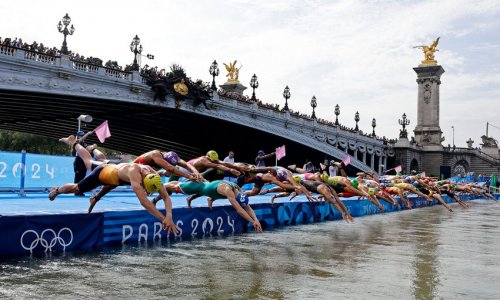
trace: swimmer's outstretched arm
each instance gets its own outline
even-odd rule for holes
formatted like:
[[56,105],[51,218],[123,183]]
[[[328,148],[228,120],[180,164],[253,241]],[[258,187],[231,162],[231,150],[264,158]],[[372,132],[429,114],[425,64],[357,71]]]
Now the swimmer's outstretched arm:
[[248,205],[245,207],[245,211],[255,220],[254,227],[255,231],[259,232],[263,232],[262,226],[261,225],[253,210],[250,205]]
[[186,163],[184,160],[180,159],[178,163],[178,165],[190,171],[195,176],[197,181],[202,181],[203,179],[203,178],[199,172],[195,167],[191,165]]
[[92,131],[90,131],[85,134],[76,141],[79,143],[80,143],[84,141],[87,137],[95,132],[93,129]]
[[206,162],[205,161],[204,166],[208,168],[212,168],[223,171],[227,171],[231,173],[236,176],[238,176],[241,174],[239,170],[236,168],[231,168],[224,165],[223,165],[221,161],[219,161],[219,163],[210,162]]
[[231,187],[226,184],[222,184],[217,188],[217,192],[221,195],[225,196],[239,215],[249,222],[252,223],[256,231],[263,232],[259,221],[252,210],[250,211],[244,210],[235,198],[235,193]]
[[173,221],[172,209],[172,205],[171,200],[164,186],[161,186],[159,191],[162,198],[165,202],[166,216],[165,216],[158,210],[154,204],[150,202],[142,185],[142,177],[140,172],[136,169],[131,169],[128,173],[131,186],[140,202],[143,207],[154,216],[161,220],[163,228],[169,232],[177,233],[177,229]]

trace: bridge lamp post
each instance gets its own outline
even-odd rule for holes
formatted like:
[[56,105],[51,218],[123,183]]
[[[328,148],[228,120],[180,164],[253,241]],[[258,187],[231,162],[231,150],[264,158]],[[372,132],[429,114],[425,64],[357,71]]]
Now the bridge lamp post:
[[406,115],[405,112],[402,116],[402,120],[400,119],[398,120],[399,126],[400,124],[403,128],[400,133],[400,138],[407,138],[407,132],[405,128],[406,125],[407,127],[410,123],[410,120],[408,120]]
[[359,131],[358,123],[360,120],[359,112],[358,111],[355,113],[355,117],[354,119],[356,123],[355,131]]
[[82,130],[81,129],[81,121],[88,123],[92,122],[93,119],[92,116],[88,115],[81,115],[77,118],[78,122],[78,131]]
[[214,60],[209,69],[209,71],[210,75],[214,78],[213,79],[211,87],[211,90],[216,91],[217,89],[215,82],[215,77],[219,75],[219,70],[218,65],[216,61],[217,60]]
[[335,114],[336,116],[335,125],[339,126],[337,125],[339,125],[338,118],[339,114],[340,116],[340,108],[338,104],[335,107]]
[[[67,43],[66,41],[67,35],[73,35],[75,29],[73,25],[73,23],[69,29],[68,30],[68,26],[71,22],[71,19],[67,13],[66,14],[62,19],[62,23],[60,20],[57,26],[59,32],[63,34],[64,36],[63,45],[62,43],[61,53],[66,55],[70,54],[68,52]],[[63,27],[64,24],[64,29]]]
[[138,55],[140,55],[141,54],[143,49],[142,45],[140,45],[140,39],[137,34],[133,39],[130,45],[130,49],[134,54],[134,60],[132,65],[131,68],[132,71],[139,71],[139,67],[137,59]]
[[259,84],[257,76],[255,74],[251,77],[250,86],[252,87],[253,91],[252,95],[251,100],[255,101],[257,100],[255,94],[255,89],[258,88]]
[[453,147],[455,147],[454,137],[455,135],[455,129],[453,125],[452,127],[452,132],[453,132],[452,136],[453,138],[452,139]]
[[375,131],[376,123],[376,119],[374,118],[372,119],[372,123],[371,125],[373,128],[372,136],[374,137],[376,136]]
[[284,97],[286,102],[285,103],[285,107],[284,105],[283,111],[289,111],[288,103],[287,102],[290,97],[291,96],[289,87],[287,86],[286,86],[283,92],[283,97]]
[[310,104],[313,109],[312,116],[311,114],[312,119],[316,119],[315,110],[315,109],[317,106],[317,101],[315,96],[313,96],[311,100]]

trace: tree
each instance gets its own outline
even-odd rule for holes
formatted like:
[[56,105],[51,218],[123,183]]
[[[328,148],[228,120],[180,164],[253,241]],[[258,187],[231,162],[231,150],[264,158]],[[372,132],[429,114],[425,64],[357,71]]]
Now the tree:
[[24,133],[5,130],[0,130],[0,151],[20,152],[24,150],[31,153],[59,155],[66,155],[70,153],[67,145],[60,143],[57,139],[36,135]]

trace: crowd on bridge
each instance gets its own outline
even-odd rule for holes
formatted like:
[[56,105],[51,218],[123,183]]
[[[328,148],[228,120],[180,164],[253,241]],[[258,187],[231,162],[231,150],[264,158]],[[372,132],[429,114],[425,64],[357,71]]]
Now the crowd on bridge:
[[[187,196],[187,205],[191,208],[191,202],[198,197],[203,196],[207,197],[207,205],[211,210],[213,202],[218,199],[227,199],[241,217],[252,224],[256,231],[262,232],[262,227],[250,204],[249,197],[274,193],[269,199],[273,203],[278,197],[290,197],[290,200],[301,194],[313,202],[326,201],[332,204],[346,222],[352,222],[353,218],[342,200],[346,197],[356,197],[366,199],[378,207],[381,211],[386,210],[380,201],[398,207],[412,209],[412,204],[408,196],[412,194],[418,195],[426,201],[436,200],[452,213],[452,209],[441,196],[446,194],[464,208],[469,208],[457,195],[461,193],[474,194],[497,201],[485,186],[469,183],[457,183],[414,173],[409,175],[396,174],[379,176],[374,172],[361,172],[352,177],[348,177],[344,170],[344,162],[333,161],[322,164],[316,170],[310,161],[300,168],[295,165],[267,167],[264,160],[277,154],[276,152],[265,154],[263,150],[259,151],[255,163],[234,162],[234,151],[225,160],[220,160],[217,151],[209,150],[205,155],[186,161],[181,158],[173,151],[152,150],[141,155],[129,162],[110,161],[97,149],[97,145],[85,145],[84,141],[93,131],[60,139],[74,150],[76,155],[81,173],[75,177],[75,182],[52,188],[48,199],[53,200],[60,194],[70,194],[81,195],[102,186],[98,193],[90,197],[89,214],[102,197],[118,186],[130,185],[143,207],[160,220],[167,231],[178,232],[173,221],[171,195],[178,192]],[[166,216],[155,207],[159,200],[164,200]],[[158,194],[154,199],[150,200],[147,195]],[[163,183],[161,176],[168,177],[167,183]],[[249,190],[242,188],[251,183]]]
[[[8,38],[2,39],[0,36],[0,45],[21,49],[51,56],[56,56],[61,54],[59,49],[55,47],[50,48],[46,46],[42,43],[38,43],[34,40],[31,44],[26,42],[25,42],[20,38],[15,37],[14,39]],[[104,66],[104,67],[116,70],[128,72],[131,68],[131,65],[126,65],[125,68],[119,65],[117,61],[108,60],[107,62],[103,64],[103,60],[99,58],[90,56],[91,57],[85,57],[82,55],[69,51],[69,56],[72,61],[85,63],[97,66]]]
[[20,38],[15,37],[14,39],[10,38],[6,38],[2,40],[1,36],[0,39],[0,45],[17,48],[40,53],[54,56],[59,54],[59,50],[55,47],[50,48],[45,46],[42,42],[40,44],[35,41],[30,44],[26,42],[25,42]]

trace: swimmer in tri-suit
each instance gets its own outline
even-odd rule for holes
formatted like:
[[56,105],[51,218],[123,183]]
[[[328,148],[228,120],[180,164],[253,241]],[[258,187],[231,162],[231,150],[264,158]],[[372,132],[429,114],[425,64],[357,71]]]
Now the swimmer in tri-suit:
[[[291,172],[281,167],[277,166],[266,173],[258,173],[255,177],[251,178],[254,185],[251,191],[245,191],[248,196],[258,195],[261,191],[263,186],[267,184],[275,184],[280,188],[284,190],[294,190],[298,194],[304,193],[309,201],[318,201],[318,199],[312,196],[312,195],[305,187],[298,183],[293,180],[293,176]],[[262,195],[273,190],[274,189],[262,191]]]
[[[214,179],[220,179],[218,177],[224,177],[219,175],[217,171],[221,171],[220,175],[223,175],[224,172],[229,172],[235,176],[240,176],[241,173],[236,166],[234,166],[230,163],[223,162],[219,160],[218,153],[213,150],[209,150],[206,155],[202,156],[189,160],[187,164],[193,166],[198,172],[202,172],[202,174],[207,180]],[[211,178],[207,177],[208,174],[210,174]]]
[[[303,180],[300,176],[294,175],[293,178],[295,181],[305,187],[310,192],[319,194],[325,199],[329,202],[340,212],[343,219],[347,222],[353,222],[354,220],[349,211],[341,200],[338,195],[333,188],[324,183],[320,181],[312,180]],[[298,195],[294,192],[284,192],[279,194],[273,195],[273,203],[275,198],[291,195],[290,200],[291,200]]]
[[[60,187],[56,187],[52,188],[48,196],[51,201],[61,194],[75,193],[91,191],[97,187],[103,185],[103,187],[96,196],[90,199],[89,214],[98,200],[108,192],[118,186],[123,185],[131,185],[132,188],[143,207],[154,216],[161,220],[164,229],[177,233],[177,228],[173,222],[172,213],[172,204],[167,192],[163,186],[160,176],[149,166],[132,163],[123,163],[118,165],[108,164],[102,164],[95,168],[91,173],[78,183],[68,183]],[[160,197],[164,200],[167,213],[165,217],[147,198],[147,194],[151,194],[159,190]],[[91,164],[92,158],[90,154],[83,146],[76,144],[75,149],[87,165]],[[68,137],[67,143],[77,142],[75,137]]]
[[[179,157],[177,153],[173,151],[167,152],[162,152],[159,150],[152,150],[141,155],[134,160],[134,163],[136,163],[150,166],[157,170],[163,168],[167,172],[166,175],[170,175],[173,174],[177,176],[184,177],[191,180],[199,181],[203,179],[198,170],[191,165],[187,163]],[[175,166],[179,166],[183,168],[189,172],[185,172]],[[161,175],[165,174],[162,171],[160,174]]]
[[[208,206],[212,210],[212,205],[214,200],[227,198],[233,207],[239,215],[249,222],[253,224],[254,228],[257,232],[262,232],[262,227],[253,210],[248,202],[248,198],[236,184],[228,181],[220,180],[209,182],[168,182],[165,186],[169,193],[181,193],[187,195],[192,195],[196,194],[198,195],[207,196]],[[191,201],[188,197],[188,206],[191,207]],[[158,197],[152,201],[155,205]]]
[[321,177],[322,181],[332,187],[338,193],[342,192],[346,192],[354,194],[358,196],[365,197],[371,202],[375,204],[379,209],[383,211],[384,209],[383,207],[377,199],[377,198],[365,191],[358,189],[359,183],[357,179],[351,180],[349,178],[341,176],[329,176],[324,172]]

